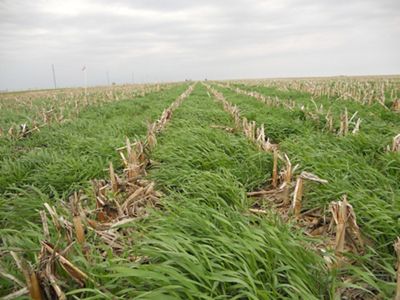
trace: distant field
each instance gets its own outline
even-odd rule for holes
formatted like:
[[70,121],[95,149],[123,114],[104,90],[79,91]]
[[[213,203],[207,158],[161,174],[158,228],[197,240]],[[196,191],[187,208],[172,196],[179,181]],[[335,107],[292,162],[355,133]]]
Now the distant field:
[[400,76],[343,77],[326,78],[300,78],[212,81],[141,85],[35,91],[0,94],[0,297],[7,299],[204,299],[391,299],[400,294],[399,272],[396,276],[397,254],[400,258],[400,105]]

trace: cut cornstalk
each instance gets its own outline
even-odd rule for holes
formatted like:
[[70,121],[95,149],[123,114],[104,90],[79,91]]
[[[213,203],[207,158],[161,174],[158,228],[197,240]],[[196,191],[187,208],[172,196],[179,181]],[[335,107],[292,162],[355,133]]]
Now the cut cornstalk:
[[260,149],[263,149],[265,142],[265,135],[264,124],[261,124],[261,127],[256,129],[256,142]]
[[83,247],[85,244],[85,235],[81,217],[79,204],[80,200],[80,196],[76,191],[73,196],[70,199],[71,208],[73,216],[73,223],[77,240],[79,244]]
[[9,128],[8,133],[9,136],[12,137],[14,136],[14,127],[13,126]]
[[61,229],[61,225],[59,219],[59,217],[57,213],[54,208],[55,207],[51,207],[48,203],[44,203],[45,208],[46,208],[50,215],[53,223],[59,233],[60,233]]
[[398,112],[400,111],[400,99],[396,99],[395,101],[394,99],[392,106],[392,110]]
[[132,163],[136,161],[136,158],[132,151],[132,146],[130,142],[129,138],[126,138],[126,144],[127,156],[128,160],[127,161],[128,163]]
[[302,172],[298,177],[296,181],[296,184],[293,197],[292,209],[296,217],[299,217],[300,215],[302,204],[304,180],[306,179],[307,180],[316,182],[321,183],[325,183],[329,182],[323,179],[322,179],[311,173],[306,172]]
[[46,212],[44,210],[40,210],[40,215],[42,223],[44,236],[46,240],[49,240],[50,238],[49,230],[48,225]]
[[348,133],[348,122],[349,124],[348,116],[348,112],[346,107],[344,113],[341,114],[340,118],[341,120],[339,134],[340,135],[346,136]]
[[38,278],[37,279],[37,274],[32,269],[30,275],[29,279],[30,281],[28,285],[29,287],[30,294],[33,300],[41,300],[43,299],[41,290]]
[[274,150],[273,159],[273,163],[272,180],[272,184],[273,188],[277,188],[278,182],[278,151],[276,150]]
[[73,217],[73,222],[77,239],[78,243],[82,246],[84,246],[85,242],[85,238],[84,231],[82,223],[81,216],[79,215]]
[[300,175],[297,179],[293,197],[293,204],[292,208],[295,216],[298,217],[300,216],[302,202],[303,190],[303,179]]
[[109,171],[111,183],[112,191],[115,193],[119,192],[118,191],[118,184],[115,173],[112,162],[110,162],[109,167]]
[[154,130],[154,127],[156,127],[152,124],[148,126],[147,139],[146,137],[147,144],[150,149],[152,149],[156,146],[157,142],[156,137]]
[[400,134],[399,134],[393,138],[392,151],[395,152],[400,152]]
[[283,199],[284,205],[289,205],[290,201],[290,189],[292,177],[292,165],[288,156],[285,153],[286,169],[284,178],[284,182]]
[[327,123],[328,130],[331,132],[333,131],[333,117],[331,112],[329,110],[325,118]]
[[37,276],[37,275],[33,269],[13,251],[10,251],[10,253],[17,265],[17,266],[23,274],[25,278],[26,284],[30,295],[33,300],[42,300],[42,294],[39,282]]
[[63,292],[60,287],[57,283],[56,278],[54,274],[54,269],[53,271],[51,260],[49,260],[46,265],[45,269],[45,273],[48,280],[53,289],[57,296],[57,299],[60,300],[65,300],[66,298],[65,294]]
[[61,265],[66,272],[76,281],[83,287],[84,283],[88,278],[88,276],[74,265],[62,255],[56,251],[54,249],[50,244],[42,241],[42,244],[45,248],[48,251],[58,259]]
[[337,223],[336,233],[335,248],[336,253],[340,253],[344,252],[345,240],[346,234],[347,208],[346,204],[346,200],[345,198],[342,202],[338,203],[338,207],[335,220]]
[[361,120],[362,119],[358,118],[354,128],[352,132],[352,134],[356,134],[359,130],[361,122]]
[[342,201],[332,202],[330,206],[330,209],[333,217],[332,221],[336,222],[336,231],[335,246],[335,250],[337,254],[343,253],[345,249],[346,231],[349,233],[353,233],[358,240],[360,246],[363,247],[363,243],[356,220],[356,217],[353,208],[347,200],[347,196],[345,194]]

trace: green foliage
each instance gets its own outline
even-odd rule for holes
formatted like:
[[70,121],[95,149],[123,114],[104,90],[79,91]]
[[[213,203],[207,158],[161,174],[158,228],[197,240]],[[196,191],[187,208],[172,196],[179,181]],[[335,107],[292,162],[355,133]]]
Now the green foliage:
[[394,280],[393,274],[382,270],[382,265],[386,265],[389,260],[394,265],[393,243],[400,231],[400,202],[399,157],[398,153],[387,153],[386,146],[391,145],[392,139],[400,130],[400,119],[396,113],[391,112],[379,105],[367,106],[348,100],[335,100],[323,98],[316,100],[318,104],[322,103],[337,115],[347,106],[350,115],[357,110],[362,119],[362,125],[359,134],[342,137],[325,131],[312,120],[303,120],[299,114],[301,105],[313,105],[308,94],[294,91],[284,92],[271,88],[239,85],[241,89],[254,90],[268,96],[277,96],[283,99],[292,98],[299,106],[292,111],[281,107],[271,107],[249,96],[239,95],[227,88],[215,87],[223,92],[227,99],[238,106],[243,116],[265,126],[267,136],[280,144],[281,151],[287,153],[293,164],[299,164],[301,169],[315,174],[330,181],[327,185],[313,186],[307,189],[303,203],[306,208],[327,207],[330,202],[338,200],[343,194],[347,194],[350,202],[354,207],[361,230],[365,237],[373,242],[373,247],[376,251],[371,250],[366,255],[371,259],[363,260],[368,271],[358,278],[363,281],[373,280],[379,289],[389,297],[395,291],[386,288],[389,283],[379,279],[380,273],[385,272],[384,279],[390,282]]
[[[245,194],[264,185],[271,178],[272,158],[270,153],[261,152],[239,132],[225,130],[235,127],[231,118],[207,93],[200,84],[173,114],[172,120],[157,137],[157,145],[150,154],[152,164],[147,177],[155,181],[157,189],[164,193],[160,210],[151,210],[149,216],[124,225],[123,251],[117,254],[92,231],[86,232],[89,259],[83,255],[78,244],[73,245],[69,259],[91,277],[84,289],[65,276],[59,276],[60,284],[70,297],[85,299],[333,299],[337,288],[349,287],[371,291],[383,298],[390,298],[395,291],[392,242],[400,230],[399,216],[400,206],[400,162],[398,154],[385,152],[385,148],[400,127],[399,117],[377,105],[367,107],[355,102],[322,98],[313,100],[332,108],[332,113],[339,115],[345,105],[351,113],[358,111],[363,121],[360,134],[340,137],[322,130],[320,123],[310,120],[299,107],[291,111],[281,107],[269,107],[252,98],[218,87],[230,102],[237,104],[243,116],[265,126],[267,135],[291,158],[293,164],[299,163],[302,170],[311,172],[330,181],[325,185],[305,185],[304,204],[306,208],[324,207],[346,194],[354,207],[361,230],[368,240],[366,254],[354,258],[358,264],[334,271],[328,268],[321,254],[315,250],[318,240],[306,237],[297,226],[283,222],[271,211],[261,216],[251,215],[248,210],[250,202]],[[89,179],[106,177],[108,161],[112,161],[117,168],[121,165],[114,149],[123,144],[125,138],[142,138],[146,131],[146,122],[155,120],[161,113],[188,85],[180,86],[132,100],[121,100],[99,106],[87,107],[73,120],[64,124],[45,127],[40,132],[21,140],[0,139],[0,252],[17,251],[34,265],[38,264],[37,257],[43,235],[38,212],[45,202],[55,206],[63,218],[72,218],[62,205],[73,191],[83,188],[89,191]],[[292,91],[285,92],[263,87],[248,87],[241,85],[242,89],[253,89],[266,95],[293,99],[299,104],[314,105],[309,94]],[[5,254],[1,259],[0,267],[24,282],[10,256]],[[50,223],[50,241],[63,250],[68,244]],[[13,292],[13,282],[0,276],[1,296]],[[342,277],[351,278],[353,282],[343,283]]]
[[245,192],[254,188],[270,177],[271,154],[260,152],[240,134],[232,134],[214,126],[233,126],[229,117],[218,104],[205,96],[204,88],[199,87],[176,112],[170,125],[161,135],[156,148],[151,157],[156,163],[149,175],[168,196],[163,199],[163,209],[159,212],[154,212],[148,220],[139,224],[137,230],[143,236],[131,250],[132,254],[149,257],[150,263],[141,264],[125,261],[107,262],[111,273],[107,275],[98,275],[104,286],[114,295],[142,299],[319,299],[329,296],[329,283],[332,279],[321,257],[306,248],[308,243],[300,232],[282,223],[272,214],[262,218],[249,215],[247,211],[248,203]]
[[21,140],[0,141],[0,149],[5,147],[9,153],[0,158],[0,192],[4,192],[8,189],[14,187],[21,187],[25,185],[33,185],[48,193],[53,186],[60,193],[72,191],[78,187],[87,185],[88,180],[105,176],[105,170],[110,160],[119,165],[119,159],[115,149],[124,142],[126,136],[132,139],[143,136],[146,131],[147,126],[146,122],[155,118],[183,91],[186,86],[180,86],[166,91],[150,94],[146,96],[128,100],[123,100],[99,106],[90,106],[79,114],[75,120],[62,125],[47,126],[31,136]]

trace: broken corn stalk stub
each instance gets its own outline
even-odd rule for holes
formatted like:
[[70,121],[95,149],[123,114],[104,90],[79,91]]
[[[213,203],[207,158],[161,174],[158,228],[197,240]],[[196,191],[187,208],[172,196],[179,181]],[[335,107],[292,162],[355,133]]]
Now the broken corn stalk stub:
[[393,138],[392,149],[393,152],[400,152],[400,134],[397,135]]
[[284,154],[286,165],[286,169],[284,175],[284,188],[283,193],[284,193],[283,197],[284,205],[289,205],[290,201],[290,189],[292,177],[292,166],[291,162],[289,158],[286,154]]
[[41,290],[37,276],[37,274],[27,262],[19,257],[15,252],[11,251],[10,252],[10,253],[16,263],[17,266],[25,277],[26,284],[30,295],[32,299],[37,300],[43,300]]
[[279,158],[278,151],[276,150],[274,150],[273,161],[273,165],[272,180],[272,184],[273,188],[277,188],[278,182],[278,156]]
[[336,231],[336,235],[335,248],[336,253],[341,253],[344,251],[345,241],[346,230],[347,214],[347,202],[345,198],[342,202],[338,203],[338,208],[336,211],[335,216],[334,218],[337,225]]
[[32,271],[31,271],[29,280],[30,280],[29,288],[31,297],[35,300],[43,300],[42,293],[39,282],[36,272]]
[[83,226],[82,222],[82,218],[80,213],[79,204],[80,198],[79,194],[75,192],[73,196],[71,198],[71,207],[73,218],[73,224],[75,229],[75,233],[78,243],[81,245],[82,249],[85,245],[85,235]]
[[360,128],[361,120],[362,119],[358,118],[354,128],[352,132],[352,134],[354,134],[358,133]]
[[329,181],[320,178],[317,176],[311,173],[305,172],[303,171],[298,177],[296,181],[295,192],[294,190],[292,209],[296,218],[300,216],[302,203],[303,191],[304,180],[314,181],[315,182],[322,183],[326,183]]
[[59,218],[53,206],[52,208],[48,203],[44,203],[45,208],[46,208],[50,215],[53,223],[54,225],[57,230],[59,234],[61,230],[61,225],[59,221]]
[[355,243],[355,250],[360,249],[362,252],[364,245],[356,220],[356,217],[353,208],[349,203],[345,194],[342,201],[332,202],[330,208],[332,215],[332,220],[336,225],[335,247],[335,251],[338,256],[346,250],[346,236],[349,234],[354,235],[350,238]]
[[392,106],[392,110],[398,112],[400,111],[400,99],[396,99],[395,101],[394,99]]
[[155,134],[153,128],[153,126],[149,126],[148,132],[147,135],[147,143],[150,149],[152,149],[156,146],[157,142]]
[[118,185],[114,169],[112,162],[110,162],[109,167],[109,171],[111,183],[112,189],[113,192],[116,193],[118,192]]
[[60,262],[60,264],[65,271],[77,282],[83,287],[85,282],[88,278],[88,276],[78,268],[74,265],[71,262],[58,252],[54,250],[53,246],[46,242],[42,242],[42,246]]
[[52,265],[51,260],[48,260],[46,264],[45,271],[46,276],[49,282],[57,296],[59,300],[65,300],[66,298],[65,294],[63,292],[57,282]]
[[50,235],[48,226],[48,222],[46,212],[44,210],[40,210],[40,215],[42,223],[43,231],[45,239],[48,240],[50,239]]
[[303,177],[302,179],[300,175],[296,180],[296,184],[294,192],[293,199],[292,209],[296,218],[300,216],[301,208],[301,204],[303,193]]

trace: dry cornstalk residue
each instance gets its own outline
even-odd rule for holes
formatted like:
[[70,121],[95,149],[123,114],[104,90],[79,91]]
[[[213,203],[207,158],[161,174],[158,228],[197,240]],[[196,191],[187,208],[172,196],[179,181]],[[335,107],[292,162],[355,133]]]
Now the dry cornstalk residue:
[[[270,208],[279,213],[283,220],[289,221],[293,220],[296,227],[301,228],[307,236],[318,237],[322,242],[315,243],[315,250],[322,255],[330,268],[339,268],[349,263],[353,263],[345,253],[364,254],[364,242],[356,219],[356,215],[352,206],[347,199],[345,194],[340,201],[332,201],[329,208],[330,216],[321,208],[304,210],[303,206],[305,185],[313,183],[322,184],[328,184],[328,181],[308,172],[303,171],[296,178],[294,175],[299,166],[293,166],[290,160],[286,154],[280,155],[278,144],[271,144],[266,136],[263,125],[257,127],[255,122],[241,117],[239,109],[224,98],[223,94],[208,86],[207,87],[216,99],[222,103],[226,111],[230,113],[235,121],[236,127],[241,129],[244,135],[253,142],[263,151],[273,152],[273,165],[271,182],[264,189],[248,193],[249,197],[256,199],[253,206],[250,210],[251,213],[268,215],[268,211],[264,207]],[[348,117],[346,109],[342,116],[343,124],[340,130],[341,134],[346,135],[348,131]],[[345,296],[355,292],[351,289],[340,289],[338,294]],[[282,161],[284,165],[280,173],[278,169],[278,161]],[[393,149],[397,149],[394,142]],[[354,119],[355,114],[349,119]],[[356,291],[358,296],[360,292]]]
[[[95,209],[88,206],[89,197],[77,191],[71,195],[68,202],[63,204],[57,209],[47,203],[44,204],[46,211],[40,211],[43,228],[44,238],[41,242],[41,248],[36,265],[23,260],[15,252],[10,253],[25,279],[25,283],[17,282],[20,289],[7,297],[29,293],[32,299],[66,299],[65,291],[66,281],[72,280],[80,287],[84,287],[89,280],[97,285],[92,279],[67,257],[73,257],[73,245],[78,244],[82,252],[90,262],[90,251],[96,251],[107,258],[107,247],[117,254],[122,252],[125,245],[133,243],[129,235],[134,230],[123,225],[148,216],[148,208],[159,207],[160,192],[155,189],[155,183],[146,179],[146,169],[150,163],[148,155],[156,143],[156,134],[160,133],[171,119],[173,112],[192,91],[194,86],[191,86],[183,93],[163,112],[158,120],[149,125],[145,140],[132,143],[127,138],[124,146],[117,149],[121,157],[124,168],[120,175],[116,170],[111,162],[109,166],[109,180],[93,180],[92,184],[95,201]],[[49,243],[50,237],[49,224],[56,230],[59,242],[55,244]],[[146,257],[130,257],[134,261],[144,261]],[[60,250],[58,245],[62,239],[67,246]],[[60,268],[65,272],[59,273]],[[50,215],[50,221],[46,218]]]

